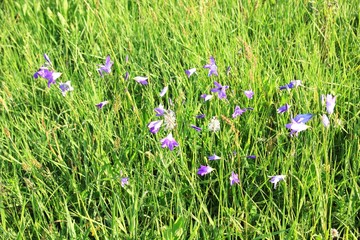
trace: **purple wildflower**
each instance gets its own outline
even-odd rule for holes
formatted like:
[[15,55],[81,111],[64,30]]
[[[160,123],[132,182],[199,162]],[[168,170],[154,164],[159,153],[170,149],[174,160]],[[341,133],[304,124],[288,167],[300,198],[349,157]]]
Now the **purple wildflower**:
[[159,130],[163,122],[163,120],[159,120],[157,121],[153,121],[148,124],[149,131],[153,134],[156,134]]
[[168,86],[165,86],[160,93],[160,97],[163,97],[166,93],[168,90]]
[[196,72],[196,68],[192,68],[188,70],[185,70],[185,72],[188,78],[190,78],[190,76]]
[[269,181],[274,184],[274,188],[275,190],[278,182],[283,180],[284,182],[286,175],[277,175],[275,176],[267,176],[272,179],[269,180]]
[[248,91],[244,91],[244,93],[248,99],[252,99],[254,94],[255,93],[251,90],[246,90]]
[[212,75],[218,76],[217,67],[214,59],[211,55],[210,59],[210,63],[205,65],[203,68],[205,68],[209,69],[209,71],[208,76],[210,77]]
[[205,118],[205,114],[200,114],[196,116],[197,119],[201,119]]
[[305,125],[306,124],[300,121],[301,122],[299,122],[294,119],[291,119],[291,123],[287,124],[286,123],[286,128],[290,129],[291,131],[291,135],[295,134],[296,135],[300,132],[305,130],[311,126]]
[[154,111],[156,112],[156,116],[163,116],[166,110],[164,109],[163,105],[160,104],[159,107],[155,108]]
[[250,156],[246,156],[246,158],[251,159],[256,159],[256,155],[248,155]]
[[234,184],[238,184],[240,182],[238,176],[238,174],[236,174],[233,172],[232,171],[230,178],[229,177],[230,181],[230,185],[232,186]]
[[323,125],[326,127],[326,128],[330,126],[330,121],[328,117],[326,116],[328,115],[323,114],[321,118],[322,120]]
[[60,82],[59,87],[61,91],[63,96],[65,97],[67,92],[69,91],[73,91],[75,89],[71,86],[71,82],[69,81],[65,82],[67,83],[61,83]]
[[300,86],[302,86],[301,80],[293,80],[291,81],[290,82],[290,83],[283,86],[280,86],[279,89],[282,90],[290,89]]
[[175,140],[172,135],[172,133],[169,134],[169,135],[161,140],[162,148],[168,147],[171,152],[174,148],[175,147],[179,146],[177,142]]
[[207,166],[201,165],[199,169],[198,170],[197,174],[201,176],[203,176],[207,174],[208,174],[214,170],[214,169],[209,166]]
[[232,113],[232,118],[237,118],[235,117],[242,115],[245,111],[246,113],[246,109],[242,109],[238,106],[236,106],[233,115]]
[[123,177],[125,178],[121,178],[121,186],[124,187],[126,187],[124,186],[129,184],[129,177]]
[[109,103],[109,101],[105,101],[101,102],[97,104],[96,103],[96,107],[99,109],[102,109],[105,105]]
[[202,94],[200,97],[204,99],[204,101],[206,101],[210,100],[213,96],[213,95]]
[[215,88],[213,88],[212,87],[211,92],[216,92],[218,93],[218,97],[221,99],[227,98],[225,90],[229,88],[229,86],[223,86],[219,83],[215,81],[214,82]]
[[294,120],[299,123],[304,123],[304,124],[309,121],[312,117],[313,115],[308,113],[306,114],[299,114],[296,116],[295,116]]
[[208,156],[208,160],[218,160],[222,158],[220,157],[215,154],[211,156]]
[[138,76],[134,78],[134,80],[143,85],[147,85],[148,84],[147,79],[148,81],[148,77],[147,77]]
[[334,112],[335,103],[336,99],[336,96],[333,97],[331,94],[327,94],[326,97],[326,108],[328,113],[331,114]]
[[285,112],[288,111],[289,107],[290,109],[290,105],[286,104],[277,109],[277,113],[279,113],[280,114]]
[[50,59],[47,54],[42,55],[44,56],[44,58],[48,64],[50,64],[51,67],[52,65],[52,63]]
[[191,125],[192,128],[199,132],[202,130],[201,128],[194,125]]
[[56,72],[54,72],[42,67],[34,74],[34,78],[36,79],[40,76],[48,80],[48,83],[47,85],[50,89],[51,84],[55,84],[56,83],[56,79],[60,77],[63,74]]
[[129,78],[129,72],[126,72],[124,76],[124,80],[127,81]]
[[109,54],[106,58],[106,60],[105,65],[98,65],[99,67],[99,69],[97,69],[101,77],[102,75],[103,77],[103,72],[109,73],[111,72],[111,68],[113,64],[113,63],[110,59],[110,58]]

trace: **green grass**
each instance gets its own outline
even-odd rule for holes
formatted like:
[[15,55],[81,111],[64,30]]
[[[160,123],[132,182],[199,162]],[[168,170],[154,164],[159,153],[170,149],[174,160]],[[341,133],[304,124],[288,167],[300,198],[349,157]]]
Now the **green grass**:
[[[162,1],[111,1],[95,0],[13,1],[0,1],[0,239],[331,239],[331,228],[337,229],[342,239],[357,239],[360,233],[359,95],[360,49],[359,30],[360,4],[355,1]],[[157,119],[153,110],[161,103],[176,113],[177,126],[172,132],[179,145],[174,151],[161,148],[160,140],[169,133],[163,128],[155,135],[150,134],[146,124]],[[49,55],[57,71],[63,73],[57,83],[70,80],[75,90],[63,98],[56,84],[48,89],[46,79],[33,79],[33,75],[44,62],[43,52]],[[285,126],[291,117],[301,113],[312,113],[311,128],[291,139]],[[335,111],[330,117],[331,127],[327,130],[321,123],[321,115],[327,112],[321,102],[321,94],[337,95]],[[228,100],[213,99],[204,103],[199,94],[210,92],[214,80],[228,86]],[[114,62],[111,74],[100,77],[96,70],[109,54]],[[211,56],[215,57],[220,77],[209,77],[203,67]],[[304,86],[288,91],[279,91],[278,87],[293,79],[302,79]],[[213,115],[221,120],[221,130],[216,133],[208,132],[207,125]],[[255,108],[235,119],[230,118],[236,105]],[[285,174],[287,179],[274,189],[267,176]],[[210,165],[215,171],[203,177],[196,175],[200,165]],[[136,76],[149,76],[149,85],[143,86],[131,79]],[[240,184],[230,186],[229,177],[232,171],[239,174]],[[275,110],[286,102],[291,105],[290,112],[280,115]],[[188,79],[183,70],[197,67],[197,74]],[[252,100],[247,100],[242,91],[251,89],[256,93]],[[111,101],[100,111],[96,110],[95,104],[105,100]],[[168,84],[170,90],[164,98],[159,97],[159,91]],[[121,188],[120,178],[129,176],[130,185]],[[206,158],[215,152],[222,160],[209,162]],[[190,128],[192,123],[204,129],[199,133]],[[201,113],[206,113],[206,119],[200,120],[194,117]],[[249,154],[257,154],[257,160],[245,159]],[[232,66],[230,77],[225,74],[226,66]],[[122,79],[127,70],[131,80]],[[168,98],[172,99],[174,106],[169,105]],[[130,62],[124,62],[127,54]]]

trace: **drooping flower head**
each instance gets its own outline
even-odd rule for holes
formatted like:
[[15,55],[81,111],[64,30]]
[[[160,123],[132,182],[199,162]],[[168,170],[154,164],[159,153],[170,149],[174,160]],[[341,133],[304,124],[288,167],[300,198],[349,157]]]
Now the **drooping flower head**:
[[226,90],[230,87],[228,86],[223,86],[219,83],[215,81],[214,82],[215,88],[213,88],[212,87],[211,92],[216,92],[218,93],[218,97],[221,99],[227,98],[226,94]]
[[246,90],[248,91],[244,91],[244,93],[248,99],[252,99],[254,94],[255,93],[251,90]]
[[236,106],[233,115],[232,113],[232,118],[237,118],[235,117],[240,116],[245,112],[246,112],[247,109],[245,108],[246,109],[242,109],[238,106]]
[[129,177],[124,177],[122,178],[121,179],[121,186],[124,187],[126,187],[124,186],[129,184]]
[[206,101],[210,100],[213,96],[213,95],[202,94],[200,97],[204,99],[204,101]]
[[230,185],[232,186],[234,184],[238,184],[240,182],[238,176],[238,174],[236,174],[233,172],[232,171],[230,178],[229,177],[230,181]]
[[185,72],[188,78],[190,78],[190,76],[196,72],[196,68],[190,68],[192,69],[185,70]]
[[172,135],[172,133],[169,134],[169,135],[161,140],[162,148],[168,147],[171,152],[174,148],[175,147],[179,146],[177,142],[175,140]]
[[210,161],[214,160],[218,160],[222,158],[220,157],[215,154],[211,156],[208,156],[208,158]]
[[105,101],[101,102],[97,104],[96,103],[96,107],[99,109],[102,109],[105,105],[109,103],[109,101]]
[[321,118],[323,124],[327,129],[330,125],[330,121],[328,117],[326,116],[328,115],[323,114]]
[[166,110],[165,110],[163,105],[161,104],[160,103],[159,107],[155,108],[154,111],[156,112],[156,116],[163,116]]
[[105,65],[99,65],[99,68],[97,69],[101,77],[102,75],[103,77],[103,72],[109,73],[111,72],[111,68],[113,64],[113,63],[110,59],[110,58],[109,54],[106,58]]
[[274,184],[274,189],[276,189],[277,183],[280,181],[284,181],[286,176],[287,175],[277,175],[273,176],[267,176],[271,179],[269,181]]
[[211,55],[210,59],[210,63],[205,65],[204,68],[210,69],[209,70],[208,76],[210,77],[212,75],[218,76],[217,67],[216,62],[215,64],[215,60]]
[[163,122],[163,120],[159,120],[157,121],[153,121],[148,124],[149,131],[153,134],[156,134],[159,130],[160,129]]
[[331,94],[327,94],[326,97],[326,108],[328,113],[331,114],[335,111],[334,110],[336,100],[336,96],[332,96]]
[[192,128],[199,132],[202,130],[201,128],[196,126],[197,125],[190,125],[191,127]]
[[286,104],[277,109],[277,113],[279,113],[280,114],[285,112],[288,111],[289,107],[290,109],[290,105]]
[[134,80],[143,85],[147,85],[148,84],[147,79],[148,81],[148,77],[147,77],[138,76],[134,78]]
[[207,174],[208,174],[214,170],[214,169],[209,166],[207,166],[201,165],[199,169],[198,170],[197,174],[201,176],[203,176]]
[[217,117],[214,116],[211,120],[208,126],[209,131],[215,132],[220,130],[220,122],[217,118]]
[[63,96],[65,97],[67,92],[75,90],[74,89],[71,85],[71,81],[68,81],[64,83],[60,83],[59,86],[59,87],[61,91]]

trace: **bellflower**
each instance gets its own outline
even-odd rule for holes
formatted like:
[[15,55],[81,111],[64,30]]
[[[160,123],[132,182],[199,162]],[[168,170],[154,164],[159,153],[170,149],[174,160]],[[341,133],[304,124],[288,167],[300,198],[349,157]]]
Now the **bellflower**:
[[160,97],[163,97],[166,93],[168,90],[168,86],[165,86],[160,93]]
[[218,160],[222,158],[220,157],[215,154],[211,156],[208,156],[208,160]]
[[61,91],[63,96],[65,97],[67,92],[69,91],[73,91],[74,89],[71,85],[71,81],[67,81],[66,83],[61,83],[60,82],[59,87]]
[[185,70],[185,72],[188,78],[190,78],[190,76],[196,72],[196,68],[192,68],[188,70]]
[[169,134],[169,135],[161,140],[162,148],[168,147],[171,152],[174,148],[175,147],[179,146],[177,142],[175,140],[172,135],[172,133]]
[[305,125],[306,124],[300,121],[299,122],[294,119],[291,119],[291,123],[287,124],[286,123],[286,128],[290,129],[291,131],[291,135],[295,134],[296,135],[300,132],[305,130],[311,126]]
[[277,113],[279,113],[280,114],[285,112],[288,111],[289,107],[290,109],[290,105],[286,104],[277,109]]
[[105,105],[109,103],[109,101],[105,101],[101,102],[97,104],[96,103],[96,107],[99,109],[102,109]]
[[269,180],[269,181],[274,184],[274,189],[276,189],[277,183],[280,181],[284,181],[286,176],[287,175],[277,175],[275,176],[267,176],[272,179]]
[[290,83],[283,86],[278,87],[280,88],[278,89],[283,90],[289,89],[296,88],[299,86],[302,86],[302,81],[300,80],[292,80]]
[[233,115],[232,113],[232,118],[237,118],[235,117],[242,115],[245,111],[246,113],[246,108],[244,109],[242,109],[238,106],[236,106]]
[[205,68],[209,69],[209,71],[208,76],[210,77],[212,75],[218,76],[217,67],[214,59],[211,55],[210,59],[210,63],[205,65],[203,68]]
[[304,123],[304,124],[309,121],[312,117],[313,115],[308,113],[306,114],[298,114],[298,115],[294,117],[294,120],[299,123]]
[[121,178],[121,186],[124,187],[126,187],[124,186],[129,184],[129,177],[123,177],[125,178]]
[[129,78],[129,72],[126,72],[124,76],[124,80],[127,81]]
[[245,158],[252,159],[256,159],[256,155],[250,155]]
[[202,130],[201,128],[194,125],[191,125],[192,128],[199,132]]
[[198,170],[197,174],[201,176],[203,176],[207,174],[208,174],[214,170],[214,169],[209,166],[207,166],[201,165],[199,169]]
[[254,94],[255,93],[251,90],[247,90],[249,91],[244,91],[244,93],[248,99],[252,99]]
[[109,54],[106,58],[106,60],[105,65],[97,65],[100,67],[97,69],[101,77],[102,75],[103,77],[103,72],[109,73],[111,72],[111,68],[113,64],[113,63],[110,59],[110,58]]
[[46,53],[42,56],[44,56],[44,58],[49,65],[52,66],[52,63],[50,59]]
[[148,84],[147,79],[148,81],[148,77],[147,77],[138,76],[134,78],[134,80],[143,85],[147,85]]
[[206,101],[210,100],[213,96],[213,95],[202,94],[200,97],[204,99],[204,101]]
[[331,114],[334,112],[335,103],[336,99],[336,96],[333,97],[331,94],[327,94],[326,97],[326,108],[328,113]]
[[166,110],[164,108],[162,104],[160,104],[159,107],[155,108],[154,111],[156,112],[156,116],[163,116]]
[[230,181],[230,185],[232,186],[234,184],[238,184],[240,182],[238,178],[238,174],[236,174],[233,172],[232,171],[230,178],[229,177]]
[[213,88],[212,87],[211,92],[216,92],[218,93],[218,97],[221,99],[227,98],[225,90],[229,88],[229,86],[223,86],[219,83],[215,81],[214,82],[215,88]]
[[55,72],[51,71],[44,67],[42,67],[34,74],[34,77],[36,80],[39,76],[48,80],[48,84],[47,85],[49,89],[51,85],[56,83],[56,79],[60,77],[62,74],[63,73]]
[[326,116],[328,115],[323,114],[321,118],[322,120],[323,125],[327,128],[330,126],[330,121],[328,117]]
[[157,121],[153,121],[148,124],[149,131],[153,134],[156,134],[159,130],[163,122],[163,120],[159,120]]
[[200,114],[196,116],[197,119],[201,119],[205,118],[205,114]]

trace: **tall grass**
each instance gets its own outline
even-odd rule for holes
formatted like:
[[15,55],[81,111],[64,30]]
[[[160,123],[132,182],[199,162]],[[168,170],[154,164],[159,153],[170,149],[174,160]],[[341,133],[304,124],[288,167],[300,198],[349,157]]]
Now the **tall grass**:
[[[342,239],[355,239],[360,235],[359,136],[359,83],[360,59],[359,22],[360,4],[350,1],[106,1],[95,0],[13,1],[5,0],[0,3],[0,127],[0,235],[2,239],[331,239],[331,229],[337,229]],[[160,140],[169,133],[162,128],[156,135],[150,134],[146,124],[156,119],[154,110],[160,103],[176,113],[177,127],[171,132],[180,145],[173,151],[161,148]],[[31,77],[43,63],[43,52],[49,55],[56,70],[63,74],[56,82],[70,81],[75,89],[64,98],[56,85],[47,89],[46,80]],[[311,128],[291,138],[285,126],[292,117],[301,113],[312,113]],[[321,123],[321,115],[327,112],[321,102],[321,94],[337,95],[335,113],[330,116],[331,126],[327,129]],[[213,99],[205,103],[199,95],[210,92],[214,80],[229,86],[227,100]],[[114,62],[111,74],[100,77],[96,70],[109,54]],[[220,76],[207,76],[207,70],[202,68],[214,55]],[[301,79],[304,86],[288,91],[279,91],[279,87],[293,79]],[[221,121],[221,131],[214,133],[207,130],[207,124],[214,115]],[[230,118],[236,105],[255,108],[236,119]],[[285,174],[287,178],[274,189],[267,176]],[[200,165],[209,165],[216,170],[203,177],[196,175]],[[143,86],[131,79],[136,76],[149,76],[149,85]],[[229,177],[232,171],[239,174],[240,183],[230,187]],[[281,115],[276,113],[276,109],[286,103],[291,105],[290,111]],[[197,74],[187,78],[183,70],[197,67]],[[110,104],[99,111],[94,105],[108,99]],[[256,93],[249,101],[242,92],[251,89]],[[160,90],[168,85],[170,91],[162,98],[158,97]],[[209,162],[206,157],[215,153],[223,158]],[[129,177],[129,185],[121,187],[121,177]],[[190,127],[191,123],[203,128],[200,134]],[[194,118],[201,113],[207,114],[204,120]],[[127,71],[131,74],[129,81],[122,78]],[[256,160],[246,159],[246,155],[257,155]],[[229,76],[224,73],[229,65],[232,69]]]

